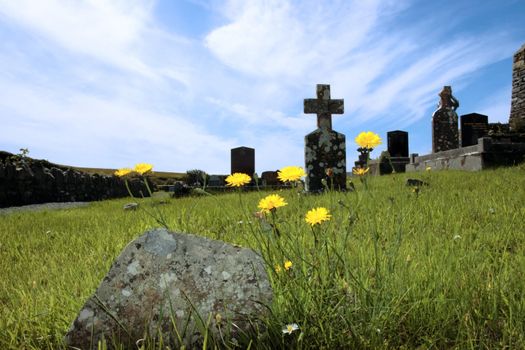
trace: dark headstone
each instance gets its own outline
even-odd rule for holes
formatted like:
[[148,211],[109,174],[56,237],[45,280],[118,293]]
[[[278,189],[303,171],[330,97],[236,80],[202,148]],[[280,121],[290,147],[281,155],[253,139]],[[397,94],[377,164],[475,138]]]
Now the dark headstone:
[[275,186],[282,185],[282,183],[278,178],[278,172],[276,171],[264,171],[261,175],[261,179],[263,187],[264,186]]
[[387,132],[388,154],[392,157],[408,157],[409,153],[408,132],[398,130],[394,131]]
[[470,114],[462,115],[460,118],[461,134],[461,147],[464,147],[478,144],[478,139],[487,135],[488,133],[488,116],[476,113],[472,113]]
[[225,180],[225,176],[219,175],[210,175],[208,183],[208,186],[215,187],[221,187],[226,185]]
[[255,172],[255,151],[253,148],[245,147],[239,147],[231,149],[231,173],[243,173],[248,175],[251,177]]
[[444,86],[443,90],[439,93],[440,101],[438,108],[434,113],[432,117],[432,149],[433,153],[459,148],[458,117],[455,111],[460,106],[458,101],[452,94],[451,86]]
[[511,110],[509,120],[510,128],[512,132],[525,133],[525,44],[514,54],[513,65]]
[[344,114],[344,99],[338,99],[332,100],[330,97],[330,85],[317,84],[317,99],[304,99],[304,113],[313,113],[317,114],[317,129],[309,134],[305,136],[305,149],[306,189],[310,192],[318,192],[324,189],[322,182],[323,178],[327,180],[327,184],[335,189],[340,190],[346,189],[346,156],[345,135],[332,130],[331,114]]
[[411,154],[410,155],[410,163],[415,163],[416,156],[417,157],[420,155],[417,153],[413,153]]

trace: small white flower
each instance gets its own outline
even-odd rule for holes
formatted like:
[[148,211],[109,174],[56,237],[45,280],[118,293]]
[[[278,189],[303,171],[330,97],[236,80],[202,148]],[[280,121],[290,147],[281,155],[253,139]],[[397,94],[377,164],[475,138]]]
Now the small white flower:
[[452,238],[455,240],[461,239],[461,236],[460,235],[456,235]]
[[289,324],[285,326],[282,330],[283,333],[286,334],[290,334],[295,331],[299,329],[299,326],[295,323],[291,324]]
[[495,209],[493,208],[489,208],[489,213],[491,214],[495,214]]

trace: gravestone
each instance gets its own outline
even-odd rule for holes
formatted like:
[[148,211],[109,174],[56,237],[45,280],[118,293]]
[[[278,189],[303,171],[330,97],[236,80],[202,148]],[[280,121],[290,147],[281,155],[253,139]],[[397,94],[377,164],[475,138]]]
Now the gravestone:
[[[330,99],[330,85],[317,84],[317,99],[304,99],[304,113],[309,114],[317,114],[317,129],[305,136],[305,150],[306,190],[309,192],[321,192],[324,188],[321,180],[326,179],[328,186],[338,190],[342,190],[346,189],[346,156],[345,135],[332,130],[332,125],[331,114],[344,114],[344,99]],[[327,177],[327,173],[331,175]]]
[[513,63],[512,84],[512,89],[511,110],[509,119],[510,129],[512,132],[519,133],[525,133],[525,44],[514,55]]
[[408,132],[397,130],[393,131],[387,132],[387,137],[388,151],[391,157],[409,157],[409,153]]
[[243,173],[249,175],[251,178],[255,172],[255,151],[253,148],[245,147],[240,147],[231,149],[231,174],[238,173]]
[[208,332],[218,341],[224,341],[226,345],[242,337],[243,333],[252,334],[254,329],[264,329],[263,319],[269,315],[273,294],[267,274],[264,260],[253,250],[194,235],[170,232],[165,229],[152,229],[128,244],[115,261],[95,292],[83,305],[65,337],[65,343],[68,348],[97,349],[97,342],[104,339],[111,349],[112,339],[121,344],[123,349],[135,349],[137,342],[148,334],[158,341],[162,336],[163,347],[174,349],[182,348],[193,349],[203,348],[204,326],[208,324]]
[[222,175],[210,175],[208,183],[208,186],[213,187],[221,187],[226,185],[225,180],[226,177]]
[[465,147],[477,144],[479,138],[486,136],[488,133],[488,116],[476,113],[471,113],[469,114],[463,115],[460,117],[461,135],[461,147]]
[[261,179],[263,187],[264,186],[274,186],[283,185],[283,184],[278,178],[278,172],[276,171],[264,171],[261,175]]
[[406,165],[410,162],[409,153],[409,147],[408,132],[398,130],[387,132],[387,152],[382,154],[380,158],[379,173],[380,175],[389,174],[393,172],[399,173],[404,172]]
[[432,119],[432,152],[434,153],[459,148],[458,117],[455,110],[459,107],[459,102],[452,94],[452,90],[450,86],[444,86],[443,90],[439,93],[440,101],[438,108],[433,114]]

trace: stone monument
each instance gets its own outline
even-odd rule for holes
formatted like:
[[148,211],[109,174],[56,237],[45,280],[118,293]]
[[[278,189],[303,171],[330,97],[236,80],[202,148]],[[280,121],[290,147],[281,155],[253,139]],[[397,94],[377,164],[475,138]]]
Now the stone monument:
[[323,190],[324,186],[321,181],[326,178],[327,184],[330,188],[338,190],[346,190],[346,156],[345,135],[332,130],[332,125],[331,114],[344,114],[344,99],[330,99],[330,85],[317,84],[317,99],[304,99],[304,113],[309,114],[317,114],[317,129],[305,136],[305,150],[306,190],[309,192],[319,192]]
[[513,65],[511,110],[509,120],[510,128],[511,132],[520,133],[525,133],[525,44],[514,54]]
[[488,116],[476,113],[472,113],[464,115],[460,116],[461,136],[461,147],[464,147],[473,145],[477,145],[478,139],[487,135],[489,126],[488,125]]
[[[406,165],[410,163],[409,150],[409,145],[408,132],[399,130],[387,132],[387,151],[382,152],[379,159],[367,161],[370,169],[370,174],[377,175],[384,175],[394,173],[392,172],[399,173],[405,172]],[[357,167],[360,162],[356,162]]]
[[432,152],[434,153],[459,148],[458,117],[455,110],[459,107],[459,102],[452,94],[452,90],[450,86],[444,86],[442,91],[439,93],[440,101],[438,108],[433,114],[432,119]]
[[396,157],[409,158],[409,151],[408,132],[404,131],[396,130],[387,132],[387,148],[389,153],[392,158]]
[[239,147],[231,149],[231,174],[236,173],[243,173],[249,175],[251,178],[255,172],[255,151],[253,148],[245,147]]

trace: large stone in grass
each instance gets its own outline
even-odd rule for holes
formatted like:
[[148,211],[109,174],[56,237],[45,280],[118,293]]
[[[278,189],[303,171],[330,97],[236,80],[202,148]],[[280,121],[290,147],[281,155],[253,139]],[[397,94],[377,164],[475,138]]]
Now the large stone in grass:
[[[250,249],[233,246],[226,243],[188,234],[173,233],[163,229],[156,229],[147,232],[130,243],[116,260],[94,294],[81,309],[64,339],[67,345],[84,349],[96,349],[98,341],[104,339],[110,348],[115,341],[130,349],[136,347],[135,343],[149,335],[174,348],[184,345],[188,348],[202,347],[204,324],[209,322],[208,331],[215,340],[242,341],[242,337],[254,331],[254,327],[263,327],[262,318],[267,317],[273,294],[262,258]],[[177,331],[183,339],[183,345],[178,340]]]

